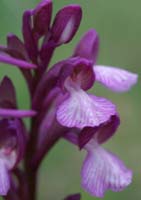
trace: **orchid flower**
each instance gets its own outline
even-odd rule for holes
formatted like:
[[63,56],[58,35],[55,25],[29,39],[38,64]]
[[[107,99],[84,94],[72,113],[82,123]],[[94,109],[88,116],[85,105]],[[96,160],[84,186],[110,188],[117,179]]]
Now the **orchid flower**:
[[104,194],[107,190],[120,191],[127,187],[131,182],[132,180],[132,171],[126,168],[124,164],[117,156],[112,153],[101,147],[101,144],[111,138],[116,131],[120,123],[119,118],[119,117],[115,115],[116,116],[112,116],[110,120],[102,125],[92,130],[92,128],[87,128],[80,133],[79,138],[79,144],[80,148],[84,148],[87,152],[87,155],[84,161],[81,172],[82,180],[82,185],[85,190],[89,192],[92,196],[103,197],[104,197]]

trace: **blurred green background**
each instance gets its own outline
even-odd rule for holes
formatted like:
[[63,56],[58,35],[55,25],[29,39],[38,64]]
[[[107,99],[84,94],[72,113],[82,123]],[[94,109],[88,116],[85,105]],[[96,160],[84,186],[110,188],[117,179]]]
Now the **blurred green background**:
[[[116,1],[110,0],[89,0],[85,1],[79,0],[53,0],[54,4],[54,13],[63,6],[70,3],[77,3],[81,5],[83,9],[83,19],[79,30],[75,38],[71,43],[60,48],[56,52],[52,63],[69,56],[71,54],[76,43],[80,38],[82,34],[90,28],[95,28],[99,34],[101,41],[99,58],[98,63],[101,64],[115,66],[124,68],[140,74],[141,62],[141,11],[140,13],[141,4],[141,0],[120,0]],[[119,193],[107,192],[103,200],[117,200],[121,199],[136,200],[141,200],[141,135],[140,131],[141,117],[141,108],[140,104],[141,100],[140,83],[140,76],[139,78],[139,82],[131,91],[125,94],[115,94],[96,84],[93,90],[95,94],[107,97],[117,104],[121,119],[121,125],[117,133],[106,145],[106,147],[118,155],[125,161],[126,165],[134,171],[133,183],[125,190]],[[83,191],[80,186],[80,168],[86,152],[80,152],[75,147],[64,141],[61,141],[52,151],[42,164],[39,176],[39,199],[42,200],[61,200],[68,194],[80,192],[82,193],[82,200],[89,200],[96,199]],[[40,1],[38,0],[0,0],[0,44],[5,44],[6,42],[5,38],[7,33],[12,32],[21,37],[21,20],[23,9],[32,8]],[[13,79],[17,92],[17,96],[20,108],[28,108],[29,104],[29,99],[26,85],[20,73],[16,68],[2,64],[0,64],[0,80],[5,75],[7,75]]]

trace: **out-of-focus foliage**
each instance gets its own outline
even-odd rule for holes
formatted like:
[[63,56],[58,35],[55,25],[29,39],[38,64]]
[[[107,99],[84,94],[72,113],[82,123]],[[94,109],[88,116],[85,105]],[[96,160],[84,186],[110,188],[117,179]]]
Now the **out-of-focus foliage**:
[[[80,29],[75,38],[69,45],[61,47],[55,54],[53,63],[70,55],[76,43],[80,38],[81,35],[90,28],[94,28],[99,32],[101,40],[100,53],[98,63],[125,68],[137,73],[141,74],[141,14],[140,10],[141,6],[141,0],[136,0],[132,1],[126,0],[112,1],[114,0],[90,0],[86,1],[78,0],[60,0],[54,0],[54,13],[65,4],[72,3],[77,3],[81,5],[83,9],[83,18]],[[117,133],[106,146],[121,157],[124,160],[128,167],[133,169],[134,173],[134,177],[132,185],[123,192],[119,193],[108,192],[104,198],[104,200],[115,200],[124,199],[133,200],[131,199],[140,200],[141,198],[141,138],[140,128],[141,118],[141,92],[140,77],[138,84],[131,91],[125,94],[115,94],[96,84],[93,90],[97,95],[105,96],[117,104],[121,119],[121,126]],[[46,158],[42,164],[39,179],[39,199],[53,199],[51,200],[61,199],[69,193],[82,192],[82,199],[86,200],[97,199],[92,197],[91,197],[80,188],[80,169],[84,156],[84,152],[81,152],[73,146],[64,141],[62,141],[56,146],[47,159]],[[21,22],[22,13],[25,9],[34,7],[40,0],[0,0],[0,43],[5,45],[5,37],[8,32],[13,32],[21,37]],[[13,67],[1,64],[0,65],[0,80],[5,74],[13,79],[18,92],[19,107],[23,108],[27,108],[29,104],[29,98],[25,83],[19,71]]]

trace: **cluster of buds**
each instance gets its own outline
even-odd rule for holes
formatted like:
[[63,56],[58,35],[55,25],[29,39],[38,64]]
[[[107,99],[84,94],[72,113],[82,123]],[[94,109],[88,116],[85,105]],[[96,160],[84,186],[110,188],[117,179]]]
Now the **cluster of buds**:
[[[117,156],[100,146],[114,135],[120,123],[119,115],[115,104],[105,98],[93,95],[86,92],[97,82],[98,82],[114,92],[127,92],[137,81],[137,74],[132,73],[125,70],[113,67],[97,65],[96,63],[99,49],[99,37],[97,32],[93,29],[86,32],[77,45],[70,57],[60,61],[49,68],[50,61],[56,48],[71,41],[78,29],[82,18],[82,11],[80,6],[75,4],[66,6],[58,11],[52,24],[51,22],[52,10],[52,0],[42,0],[34,10],[26,10],[23,15],[22,31],[23,35],[23,41],[13,34],[7,35],[7,46],[0,46],[0,62],[9,64],[18,68],[21,72],[26,81],[30,96],[31,110],[20,110],[17,105],[15,88],[11,80],[7,76],[2,80],[0,86],[0,185],[0,193],[6,200],[35,200],[36,194],[37,172],[42,160],[59,140],[64,139],[80,149],[86,150],[87,154],[81,169],[82,187],[93,196],[102,197],[107,190],[121,191],[131,183],[132,173]],[[76,194],[65,197],[65,200],[80,200],[80,194]],[[27,128],[23,120],[24,117],[29,117],[31,122],[30,129]],[[20,164],[21,160],[24,163]]]

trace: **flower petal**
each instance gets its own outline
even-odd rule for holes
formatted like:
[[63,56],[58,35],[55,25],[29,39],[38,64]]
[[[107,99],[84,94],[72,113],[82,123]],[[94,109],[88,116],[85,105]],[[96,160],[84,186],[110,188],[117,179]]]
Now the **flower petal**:
[[28,69],[32,69],[36,68],[36,65],[33,64],[20,59],[15,58],[10,56],[7,54],[0,54],[0,62],[8,64],[15,65],[21,68]]
[[8,191],[10,188],[10,180],[9,176],[8,171],[3,160],[1,158],[0,161],[0,195],[4,196],[7,195]]
[[131,170],[127,169],[124,164],[117,156],[106,150],[98,145],[92,150],[93,147],[87,146],[88,153],[83,165],[81,173],[82,177],[82,187],[93,196],[99,197],[103,197],[105,192],[108,190],[116,191],[120,191],[127,187],[131,182],[132,178],[132,174]]
[[74,52],[73,56],[78,56],[92,60],[93,60],[93,63],[96,63],[97,55],[98,55],[99,45],[99,38],[97,32],[93,29],[92,29],[85,33],[85,34],[81,39],[77,46],[76,47],[75,51]]
[[109,101],[103,98],[94,96],[93,95],[89,95],[81,89],[76,91],[73,88],[72,90],[69,97],[58,107],[57,114],[57,118],[58,122],[64,126],[71,127],[83,128],[88,126],[92,127],[100,125],[102,123],[106,122],[110,117],[116,113],[116,109],[114,104],[113,104]]
[[16,108],[16,95],[15,88],[12,82],[9,78],[5,76],[1,82],[0,85],[0,108]]
[[3,117],[15,117],[19,118],[26,117],[32,117],[36,115],[36,112],[32,110],[24,110],[10,109],[6,109],[0,108],[0,116]]
[[129,90],[132,86],[136,84],[138,76],[137,74],[129,72],[125,70],[117,68],[97,65],[98,66],[94,66],[94,71],[96,76],[96,80],[105,86],[113,91],[118,92],[125,92]]
[[54,41],[59,45],[64,43],[68,43],[73,37],[78,29],[78,27],[79,27],[82,15],[82,11],[80,6],[75,4],[73,5],[66,6],[59,11],[56,16],[54,21],[53,26],[51,32],[52,30],[52,36]]
[[22,41],[15,35],[10,33],[9,35],[8,33],[7,40],[7,53],[8,53],[12,56],[16,58],[22,59],[25,60],[29,60],[29,58],[26,51],[25,47]]
[[[11,122],[11,127],[12,125],[15,132],[17,141],[17,152],[16,159],[16,163],[13,164],[17,165],[20,162],[21,158],[22,160],[25,153],[27,139],[27,135],[26,135],[27,133],[26,128],[24,124],[21,119],[17,119],[17,118],[13,120],[13,125]],[[14,156],[13,154],[13,158],[14,160]]]

